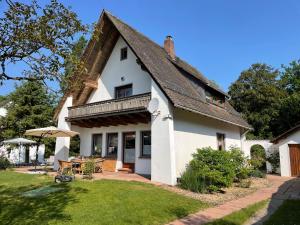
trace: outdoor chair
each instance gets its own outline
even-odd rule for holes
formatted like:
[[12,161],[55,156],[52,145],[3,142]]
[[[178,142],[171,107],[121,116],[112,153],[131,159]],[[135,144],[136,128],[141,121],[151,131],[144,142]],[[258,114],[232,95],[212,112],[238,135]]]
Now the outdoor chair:
[[71,170],[72,172],[72,162],[65,161],[61,160],[58,160],[59,166],[58,172],[60,173],[64,173],[66,169],[67,170]]
[[97,173],[102,173],[103,171],[103,163],[104,159],[96,159],[95,162],[95,167],[94,172]]

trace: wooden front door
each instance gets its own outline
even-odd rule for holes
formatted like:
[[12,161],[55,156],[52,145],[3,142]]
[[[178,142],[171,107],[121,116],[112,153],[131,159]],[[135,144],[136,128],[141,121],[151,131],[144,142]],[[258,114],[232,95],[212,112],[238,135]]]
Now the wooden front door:
[[289,144],[290,158],[291,172],[291,176],[300,176],[300,144]]
[[135,132],[129,132],[127,133],[123,133],[123,168],[128,168],[134,171],[135,161],[135,139],[136,137]]

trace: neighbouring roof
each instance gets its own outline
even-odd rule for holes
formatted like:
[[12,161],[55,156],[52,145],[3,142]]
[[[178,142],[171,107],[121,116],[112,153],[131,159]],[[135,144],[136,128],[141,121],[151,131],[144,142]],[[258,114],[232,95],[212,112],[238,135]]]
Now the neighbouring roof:
[[298,124],[285,132],[274,138],[271,142],[275,144],[276,144],[281,140],[286,138],[299,130],[300,130],[300,123]]
[[[244,128],[251,129],[251,126],[243,119],[239,113],[235,111],[231,105],[226,100],[225,107],[223,108],[207,103],[205,97],[199,90],[199,85],[205,86],[207,88],[224,96],[228,95],[217,87],[199,71],[178,57],[174,60],[171,59],[164,49],[164,48],[154,42],[117,18],[106,11],[102,12],[98,25],[101,26],[101,20],[108,19],[145,67],[154,80],[175,107],[183,109],[210,117],[230,123]],[[195,85],[195,81],[198,85]]]

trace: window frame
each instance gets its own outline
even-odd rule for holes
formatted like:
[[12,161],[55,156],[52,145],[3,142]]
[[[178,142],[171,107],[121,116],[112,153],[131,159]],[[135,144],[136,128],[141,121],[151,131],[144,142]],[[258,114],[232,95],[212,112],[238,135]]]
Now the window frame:
[[[133,94],[133,84],[131,83],[129,84],[123,85],[115,87],[115,99],[120,99],[132,96]],[[126,89],[124,88],[131,88],[131,95],[123,97],[117,97],[117,92],[122,89]]]
[[150,134],[150,139],[151,141],[152,134],[151,134],[151,130],[143,130],[145,131],[141,131],[140,134],[140,142],[141,146],[140,153],[140,158],[145,158],[150,159],[152,155],[152,141],[151,144],[150,151],[150,155],[148,154],[144,154],[144,141],[143,134],[147,132],[149,132]]
[[[112,133],[107,133],[106,136],[106,153],[105,151],[106,155],[104,155],[108,158],[117,158],[119,149],[118,142],[119,144],[119,136],[118,132],[110,132]],[[110,152],[108,150],[109,146],[109,135],[114,135],[112,134],[117,135],[117,150],[116,154],[109,155],[108,153]]]
[[[226,137],[225,133],[221,133],[217,132],[216,134],[217,142],[217,150],[221,151],[226,150],[226,143],[225,139],[226,141]],[[223,137],[222,138],[223,143],[220,150],[219,146],[220,148],[219,141],[219,137]]]
[[[128,57],[128,47],[124,47],[120,49],[120,61],[126,60]],[[123,55],[123,53],[124,53],[126,55]],[[127,52],[125,53],[123,52]]]

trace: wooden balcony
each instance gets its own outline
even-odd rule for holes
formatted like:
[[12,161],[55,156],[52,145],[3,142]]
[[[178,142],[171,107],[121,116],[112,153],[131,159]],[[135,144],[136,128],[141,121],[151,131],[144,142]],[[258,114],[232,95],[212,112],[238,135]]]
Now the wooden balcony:
[[136,95],[120,99],[115,99],[87,104],[79,106],[69,107],[68,110],[68,116],[65,121],[71,122],[73,125],[77,125],[83,127],[92,127],[111,126],[141,123],[148,123],[151,119],[151,117],[147,110],[148,103],[151,99],[151,93]]

